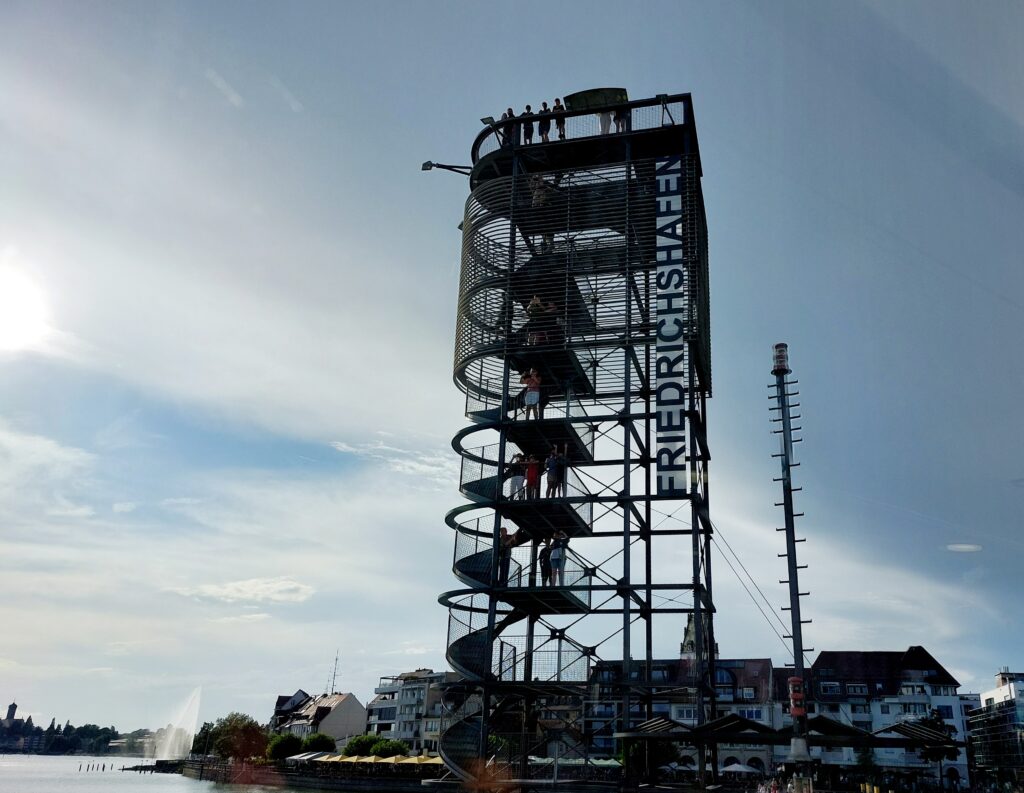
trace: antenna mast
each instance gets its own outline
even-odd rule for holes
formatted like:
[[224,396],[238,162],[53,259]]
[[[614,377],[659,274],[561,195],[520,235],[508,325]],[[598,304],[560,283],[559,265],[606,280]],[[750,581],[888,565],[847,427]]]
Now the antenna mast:
[[336,693],[336,683],[338,668],[339,654],[339,650],[336,650],[336,654],[334,662],[333,671],[331,676],[329,685],[325,691],[325,694],[331,694]]
[[774,389],[772,410],[780,414],[772,419],[772,423],[781,423],[781,428],[772,432],[781,435],[780,453],[772,456],[780,458],[782,476],[774,480],[782,483],[783,501],[775,504],[784,508],[785,526],[776,530],[785,532],[786,552],[778,556],[787,558],[788,580],[779,581],[789,587],[789,606],[782,609],[790,611],[792,648],[795,669],[789,680],[790,712],[793,719],[793,736],[791,742],[790,760],[797,766],[796,777],[802,777],[803,765],[810,760],[807,748],[804,653],[802,625],[812,621],[801,619],[800,598],[809,594],[799,590],[798,571],[807,567],[797,563],[796,543],[805,541],[795,537],[795,519],[804,513],[794,513],[793,493],[802,489],[793,487],[791,471],[800,464],[793,461],[793,444],[801,440],[792,434],[802,428],[793,426],[793,420],[800,418],[799,414],[791,414],[791,408],[799,407],[799,403],[790,401],[800,392],[788,390],[799,381],[786,379],[790,372],[787,343],[774,344],[773,373],[776,382],[768,387]]

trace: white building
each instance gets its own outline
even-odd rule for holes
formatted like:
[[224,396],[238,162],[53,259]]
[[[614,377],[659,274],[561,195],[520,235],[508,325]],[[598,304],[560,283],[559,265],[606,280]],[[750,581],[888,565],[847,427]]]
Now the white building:
[[279,697],[272,726],[276,733],[290,733],[303,738],[318,732],[326,734],[335,739],[338,748],[342,748],[349,738],[363,734],[366,718],[366,709],[352,693],[334,693],[302,698],[299,691],[289,699]]
[[[952,737],[959,741],[967,741],[967,713],[979,704],[979,695],[958,693],[959,682],[921,646],[912,646],[905,651],[822,651],[809,669],[808,716],[820,715],[869,732],[875,732],[900,722],[925,718],[934,710],[955,730]],[[919,770],[927,774],[936,773],[936,764],[920,759],[916,750],[881,748],[874,751],[874,762],[882,768],[896,771]],[[793,672],[788,669],[776,669],[775,674],[775,728],[790,725],[786,680]],[[857,764],[856,750],[852,748],[823,749],[812,748],[811,757],[829,765],[853,766]],[[947,782],[966,782],[968,777],[966,749],[961,749],[957,760],[943,763]],[[785,761],[788,747],[776,747],[773,755],[776,765]]]

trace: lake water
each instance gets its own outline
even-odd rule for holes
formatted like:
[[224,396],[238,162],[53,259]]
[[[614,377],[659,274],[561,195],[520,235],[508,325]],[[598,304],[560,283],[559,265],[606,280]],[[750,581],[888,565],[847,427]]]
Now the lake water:
[[[210,782],[193,780],[174,774],[141,774],[118,770],[122,767],[144,763],[139,758],[23,755],[0,755],[0,793],[211,793],[216,790],[220,793],[311,793],[290,788],[257,786],[219,786]],[[107,770],[86,772],[86,767],[91,763],[107,764]]]

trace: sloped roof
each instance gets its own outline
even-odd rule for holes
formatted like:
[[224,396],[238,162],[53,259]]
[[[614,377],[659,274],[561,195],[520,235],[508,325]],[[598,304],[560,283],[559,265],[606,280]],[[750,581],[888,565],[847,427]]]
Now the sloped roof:
[[904,721],[895,723],[881,729],[874,731],[873,735],[881,735],[889,733],[896,734],[909,739],[930,745],[947,745],[951,747],[961,745],[948,735],[922,724],[918,721]]
[[296,720],[302,720],[319,721],[332,711],[348,698],[355,699],[353,695],[349,693],[322,694],[311,698],[294,711],[293,716]]
[[959,686],[958,681],[922,646],[910,646],[906,651],[821,651],[812,666],[812,674],[817,682],[832,680],[839,681],[853,681],[871,684],[869,694],[898,695],[901,682],[912,678],[908,673],[915,672],[921,673],[920,679],[930,684]]

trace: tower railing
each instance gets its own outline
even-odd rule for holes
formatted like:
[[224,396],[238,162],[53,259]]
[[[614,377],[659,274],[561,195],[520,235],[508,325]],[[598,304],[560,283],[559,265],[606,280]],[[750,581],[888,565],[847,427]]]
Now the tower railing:
[[[672,96],[665,102],[654,99],[612,106],[603,111],[593,109],[553,113],[547,116],[534,115],[528,118],[534,125],[533,140],[535,145],[542,144],[537,121],[542,118],[551,120],[550,142],[560,143],[557,121],[562,120],[564,124],[565,142],[572,142],[616,133],[615,115],[617,111],[624,114],[625,133],[652,129],[684,123],[685,106],[683,96]],[[472,163],[507,145],[522,145],[523,135],[522,126],[524,119],[518,116],[512,122],[499,120],[493,126],[485,128],[478,136],[472,147]],[[608,119],[601,119],[606,113]]]

